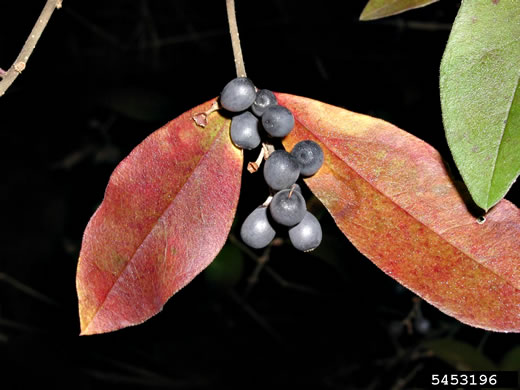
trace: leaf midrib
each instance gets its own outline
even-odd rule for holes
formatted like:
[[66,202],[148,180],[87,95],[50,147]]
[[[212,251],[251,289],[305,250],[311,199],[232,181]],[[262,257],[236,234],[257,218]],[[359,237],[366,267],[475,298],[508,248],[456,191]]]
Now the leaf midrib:
[[512,107],[520,82],[520,70],[518,73],[516,84],[516,88],[514,88],[509,104],[507,111],[507,118],[506,118],[501,131],[500,141],[498,146],[496,150],[496,153],[494,157],[492,174],[490,178],[488,187],[487,192],[486,207],[489,207],[489,204],[491,189],[495,176],[496,172],[496,168],[499,154],[503,144],[503,140],[505,132],[509,125],[509,120],[511,115]]
[[[346,165],[361,178],[372,188],[380,194],[386,199],[390,200],[392,203],[415,221],[423,226],[431,232],[440,238],[449,245],[464,255],[479,266],[484,268],[488,271],[497,276],[500,280],[504,280],[508,284],[515,290],[520,291],[520,287],[516,287],[512,282],[497,273],[483,264],[473,259],[473,257],[465,251],[458,247],[454,244],[447,240],[439,233],[433,229],[427,224],[420,220],[405,209],[392,198],[388,196],[381,190],[375,186],[359,172],[346,162],[333,148],[329,147],[327,143],[323,142],[322,138],[313,132],[301,121],[295,117],[296,122],[302,125],[304,129],[319,140],[325,145],[327,145],[327,149],[331,151],[334,155],[337,158]],[[329,166],[332,170],[334,169]]]
[[144,237],[122,269],[118,274],[110,288],[108,290],[101,303],[86,326],[82,333],[86,333],[90,325],[104,306],[110,293],[126,269],[132,261],[138,251],[153,231],[158,222],[168,210],[174,202],[178,195],[189,181],[192,179],[193,175],[199,168],[203,162],[213,149],[221,133],[226,126],[224,124],[216,133],[209,148],[201,156],[191,173],[179,188],[175,195],[161,213],[154,224],[152,226],[150,230]]

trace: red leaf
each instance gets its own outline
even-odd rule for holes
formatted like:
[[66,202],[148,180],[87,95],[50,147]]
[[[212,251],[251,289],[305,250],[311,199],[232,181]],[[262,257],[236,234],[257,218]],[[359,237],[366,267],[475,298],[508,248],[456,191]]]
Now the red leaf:
[[444,312],[469,325],[496,331],[520,331],[520,210],[506,199],[497,204],[486,216],[486,221],[481,224],[468,210],[465,203],[446,170],[438,152],[426,143],[386,122],[309,99],[278,93],[279,102],[291,110],[296,118],[296,127],[283,142],[289,151],[295,143],[305,139],[315,140],[322,146],[325,154],[325,163],[318,173],[305,181],[311,190],[324,204],[341,230],[358,249],[386,273]]
[[77,285],[82,335],[112,331],[143,322],[160,311],[170,297],[189,282],[211,262],[225,243],[233,220],[240,191],[242,152],[233,146],[229,137],[230,121],[215,113],[210,115],[208,127],[198,127],[192,119],[194,114],[206,111],[214,101],[210,101],[180,116],[149,136],[122,161],[112,174],[102,203],[89,222],[84,234],[77,274]]

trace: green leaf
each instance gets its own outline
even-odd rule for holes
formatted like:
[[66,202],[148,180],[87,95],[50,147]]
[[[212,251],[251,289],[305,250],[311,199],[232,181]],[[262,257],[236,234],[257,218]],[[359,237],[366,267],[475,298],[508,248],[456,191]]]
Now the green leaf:
[[506,353],[502,360],[500,364],[500,370],[507,371],[515,371],[520,370],[520,346],[516,346]]
[[401,13],[413,9],[426,6],[439,0],[370,0],[365,7],[360,17],[360,21],[365,21],[383,18],[389,16]]
[[440,73],[440,86],[443,117],[447,140],[457,166],[476,204],[486,211],[503,198],[520,173],[520,5],[518,1],[504,0],[464,1],[456,18],[442,61]]
[[481,351],[469,344],[464,342],[448,338],[444,339],[427,340],[422,344],[434,353],[436,357],[455,368],[457,370],[466,371],[470,370],[485,371],[489,371],[496,370],[496,366],[490,359],[483,355]]

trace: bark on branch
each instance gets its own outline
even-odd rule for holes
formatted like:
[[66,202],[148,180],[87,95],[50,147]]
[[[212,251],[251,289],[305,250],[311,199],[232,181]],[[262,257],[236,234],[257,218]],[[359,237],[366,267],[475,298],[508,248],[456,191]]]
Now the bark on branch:
[[246,77],[246,73],[243,59],[239,36],[236,18],[234,0],[226,0],[226,4],[228,19],[233,51],[235,62],[237,77]]
[[0,83],[0,97],[4,95],[7,90],[18,76],[25,68],[28,61],[43,31],[47,25],[50,18],[56,8],[62,8],[62,0],[47,0],[47,1],[38,19],[25,43],[12,66],[7,71],[0,75],[1,80]]

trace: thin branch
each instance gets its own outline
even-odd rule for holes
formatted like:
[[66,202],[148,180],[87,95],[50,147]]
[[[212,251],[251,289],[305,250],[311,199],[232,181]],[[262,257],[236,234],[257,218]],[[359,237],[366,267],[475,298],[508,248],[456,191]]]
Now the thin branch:
[[275,340],[280,343],[283,343],[283,339],[279,333],[270,325],[270,323],[257,312],[242,298],[231,288],[228,292],[229,296],[262,328]]
[[7,274],[0,271],[0,282],[4,282],[8,284],[14,288],[34,298],[51,305],[60,306],[57,302],[36,290],[29,286],[21,282]]
[[37,328],[15,321],[9,320],[4,318],[0,318],[0,327],[10,328],[13,329],[26,332],[33,333],[43,333],[43,331]]
[[252,250],[240,240],[232,233],[228,235],[228,237],[231,243],[236,246],[236,247],[247,255],[247,256],[256,261],[258,260],[259,256]]
[[38,19],[24,45],[18,56],[13,64],[6,73],[2,76],[2,80],[0,82],[0,97],[4,95],[6,91],[18,76],[25,68],[28,60],[34,49],[43,31],[47,25],[50,18],[56,8],[62,8],[62,0],[47,0],[47,1]]
[[420,363],[411,370],[406,377],[402,378],[398,378],[396,382],[392,387],[392,390],[400,390],[404,388],[408,385],[411,380],[424,368],[424,364]]
[[88,19],[82,15],[78,13],[73,9],[69,7],[64,10],[65,12],[73,18],[81,25],[91,32],[117,48],[125,50],[129,48],[120,42],[118,38],[102,28],[93,23]]
[[[244,294],[244,299],[248,296],[254,286],[258,281],[260,273],[265,270],[281,287],[315,295],[324,296],[332,295],[321,292],[311,287],[288,281],[280,275],[272,268],[266,264],[269,260],[271,247],[274,245],[276,246],[281,244],[282,242],[280,238],[274,240],[272,244],[267,247],[262,255],[258,255],[234,235],[230,233],[229,238],[230,242],[252,259],[257,263],[257,265],[248,279],[248,285]],[[272,199],[272,195],[267,200],[269,201]]]
[[245,290],[243,296],[245,300],[249,296],[253,289],[256,285],[258,283],[260,274],[263,270],[265,266],[270,259],[270,254],[272,245],[268,245],[265,249],[261,256],[257,257],[256,262],[257,262],[256,266],[247,280],[248,283]]
[[237,77],[246,77],[246,73],[242,53],[239,37],[235,11],[235,5],[234,0],[226,0],[226,5],[227,11],[228,21],[232,43],[233,52],[234,56],[237,75]]
[[264,269],[281,287],[297,291],[304,293],[325,297],[326,296],[334,296],[331,294],[324,293],[312,287],[290,281],[286,279],[269,266],[265,264]]
[[234,235],[230,233],[229,238],[230,242],[233,244],[247,255],[254,260],[257,264],[251,274],[248,278],[248,284],[243,295],[243,298],[246,299],[258,281],[261,272],[266,264],[269,260],[271,248],[273,244],[273,242],[268,245],[263,251],[262,255],[258,255],[254,252],[246,245]]

